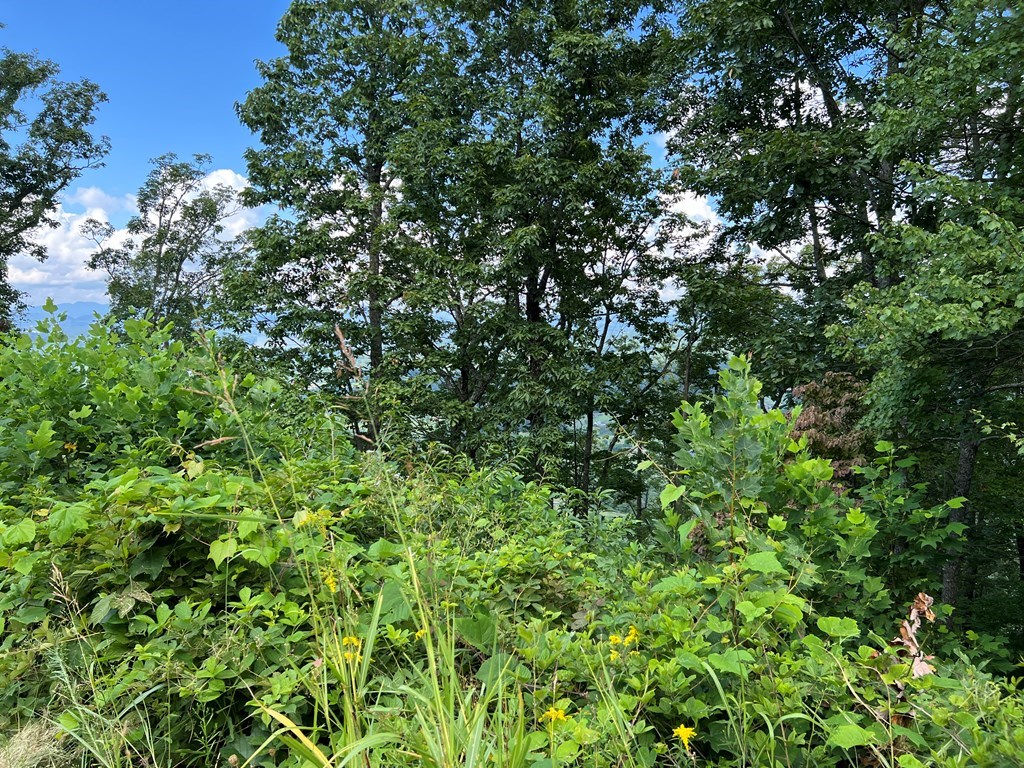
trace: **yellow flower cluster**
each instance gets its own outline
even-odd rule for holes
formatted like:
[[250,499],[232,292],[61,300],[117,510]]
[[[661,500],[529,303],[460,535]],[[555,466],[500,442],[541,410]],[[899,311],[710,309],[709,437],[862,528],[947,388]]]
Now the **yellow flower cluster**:
[[344,650],[342,654],[343,659],[347,662],[352,663],[361,661],[363,657],[360,652],[361,648],[361,639],[354,636],[343,636],[341,643]]
[[321,569],[321,576],[323,583],[328,589],[330,592],[335,593],[338,591],[338,582],[333,570],[327,569]]
[[307,507],[303,507],[297,511],[293,518],[294,525],[298,528],[314,527],[318,528],[323,535],[327,536],[327,526],[335,522],[346,515],[345,510],[337,514],[324,506],[316,510],[312,510]]
[[673,732],[673,734],[682,741],[684,750],[689,751],[689,742],[696,734],[695,729],[682,724],[680,724]]
[[639,643],[640,635],[639,631],[634,625],[630,625],[629,631],[624,638],[617,634],[610,635],[609,642],[612,646],[621,645],[625,647],[634,646]]
[[563,721],[567,720],[565,710],[556,708],[552,706],[541,715],[540,721],[548,721],[552,723],[559,721]]
[[625,637],[615,634],[609,635],[609,644],[613,646],[610,652],[610,661],[616,661],[621,655],[620,651],[614,646],[621,646],[623,650],[633,648],[629,653],[637,653],[635,647],[639,644],[640,634],[638,630],[634,625],[630,625],[629,630]]
[[419,640],[423,639],[427,634],[427,629],[423,628],[417,630],[415,634],[415,639]]

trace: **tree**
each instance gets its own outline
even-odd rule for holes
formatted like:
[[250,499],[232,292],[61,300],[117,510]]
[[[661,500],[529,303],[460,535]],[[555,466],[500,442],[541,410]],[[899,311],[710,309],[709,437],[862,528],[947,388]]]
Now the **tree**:
[[560,476],[589,489],[596,435],[601,418],[641,420],[643,407],[635,403],[613,415],[608,408],[624,402],[617,381],[643,379],[658,371],[656,347],[668,348],[667,311],[657,292],[668,274],[654,226],[661,211],[662,178],[640,143],[650,119],[658,37],[647,30],[648,3],[618,0],[586,5],[525,0],[500,6],[477,2],[364,2],[295,2],[278,30],[290,54],[261,68],[265,81],[239,109],[244,122],[259,133],[263,147],[249,152],[253,201],[278,203],[288,211],[259,232],[256,272],[275,317],[270,334],[300,339],[322,380],[329,380],[336,322],[366,365],[375,398],[386,389],[405,405],[410,433],[474,452],[499,443],[511,454],[525,445],[537,471],[544,450],[552,449]]
[[46,257],[45,249],[32,238],[39,227],[57,227],[53,216],[59,195],[86,169],[99,166],[110,146],[107,138],[93,136],[89,131],[97,108],[106,98],[96,85],[88,81],[70,82],[58,80],[59,69],[54,63],[31,55],[0,48],[0,329],[8,329],[13,314],[21,304],[19,292],[9,285],[6,265],[12,256],[26,254],[42,260]]
[[[986,512],[978,504],[977,465],[997,466],[973,413],[1014,420],[1013,403],[1021,381],[1021,320],[1017,298],[1022,192],[1020,159],[1024,132],[1022,34],[1020,10],[1010,2],[930,4],[887,0],[854,5],[800,1],[683,0],[676,39],[681,67],[678,96],[662,127],[674,132],[670,145],[682,185],[715,197],[724,222],[718,239],[699,261],[702,270],[759,263],[752,280],[784,290],[797,302],[788,331],[779,324],[776,348],[798,348],[794,361],[782,367],[784,389],[852,367],[871,384],[866,394],[870,424],[929,456],[923,466],[937,494],[968,497],[970,502],[951,511],[952,521],[979,537]],[[970,604],[984,586],[969,573],[980,573],[972,554],[963,562],[952,546],[944,575],[944,600]],[[756,327],[745,334],[752,342],[764,336]]]
[[410,268],[403,258],[403,239],[390,213],[401,184],[395,170],[395,143],[409,124],[408,103],[423,55],[425,20],[418,4],[404,0],[342,0],[326,3],[313,0],[295,0],[279,24],[276,38],[289,49],[286,56],[258,65],[264,81],[237,107],[243,123],[258,135],[262,146],[247,151],[250,183],[249,203],[273,203],[283,210],[253,235],[258,255],[252,271],[244,277],[251,304],[274,318],[259,329],[300,357],[306,377],[330,386],[339,356],[333,329],[340,325],[357,358],[365,356],[371,381],[381,378],[386,340],[385,315],[402,294],[401,285]]
[[914,35],[923,5],[913,0],[885,0],[856,4],[809,2],[802,0],[683,0],[677,4],[676,60],[680,62],[676,87],[671,94],[661,127],[669,134],[670,157],[682,187],[714,198],[723,223],[714,248],[733,259],[757,265],[756,277],[764,286],[786,290],[800,305],[782,336],[809,342],[784,375],[787,389],[845,365],[826,346],[823,329],[846,314],[842,294],[859,280],[883,284],[888,274],[864,239],[893,218],[900,204],[892,173],[900,157],[873,153],[869,137],[873,109],[882,95],[886,76],[903,66],[891,43],[904,31]]
[[431,342],[413,348],[415,369],[426,373],[426,389],[439,387],[449,395],[452,439],[469,448],[502,439],[536,457],[557,457],[559,475],[577,487],[589,489],[599,421],[636,423],[644,409],[617,382],[644,382],[657,370],[658,351],[669,349],[667,309],[658,293],[668,273],[656,225],[662,210],[663,178],[640,143],[650,119],[656,71],[656,37],[646,29],[652,11],[648,3],[613,1],[583,5],[569,2],[447,3],[450,62],[417,102],[417,129],[405,134],[407,164],[403,174],[403,210],[417,241],[427,244],[431,268],[417,287],[417,297],[430,306],[439,325]]
[[[960,604],[967,613],[986,585],[971,575],[979,573],[978,557],[989,558],[996,547],[983,547],[980,538],[984,529],[1024,529],[1019,517],[1011,521],[985,520],[990,514],[1003,515],[1013,505],[985,494],[976,477],[978,466],[999,467],[1001,449],[988,442],[977,415],[1000,421],[1019,421],[1019,394],[1024,387],[1024,180],[1020,161],[1024,131],[1024,54],[1022,17],[1015,4],[956,2],[927,16],[919,28],[893,40],[893,49],[906,63],[887,78],[884,98],[879,101],[871,137],[875,156],[908,158],[894,176],[903,199],[903,219],[887,224],[868,243],[888,270],[885,283],[859,286],[848,299],[855,322],[836,326],[831,333],[849,354],[874,373],[870,393],[874,421],[933,451],[941,489],[969,501],[952,513],[953,521],[967,528],[970,545],[967,560],[951,553],[944,570],[943,601]],[[995,469],[1000,484],[1007,469]],[[978,501],[987,496],[988,511]]]
[[223,237],[225,220],[240,211],[237,191],[226,185],[207,186],[209,155],[195,155],[191,161],[181,161],[172,153],[154,159],[152,169],[137,195],[138,214],[129,221],[127,227],[128,238],[119,244],[113,244],[114,228],[108,223],[89,219],[82,231],[96,242],[98,249],[89,260],[89,268],[107,271],[112,314],[117,320],[146,316],[159,323],[173,321],[176,335],[185,336],[191,333],[197,320],[205,315],[219,284],[219,279],[224,263],[238,253],[239,242]]

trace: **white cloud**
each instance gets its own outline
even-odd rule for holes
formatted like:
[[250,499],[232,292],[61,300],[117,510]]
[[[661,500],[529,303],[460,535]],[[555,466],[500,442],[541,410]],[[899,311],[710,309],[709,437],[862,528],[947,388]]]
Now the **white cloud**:
[[[223,237],[227,239],[233,239],[245,231],[261,223],[266,216],[265,211],[260,209],[250,209],[239,207],[234,213],[221,222],[224,228]],[[219,169],[211,172],[205,177],[202,183],[202,188],[209,191],[219,186],[225,186],[241,193],[248,185],[248,180],[240,174],[230,169]]]
[[203,187],[208,190],[212,189],[217,186],[226,186],[238,191],[245,189],[248,185],[248,181],[245,177],[230,169],[220,169],[210,172],[203,181]]
[[694,193],[689,190],[676,196],[669,206],[669,210],[674,213],[681,213],[691,220],[697,223],[708,222],[713,225],[717,224],[720,220],[717,213],[711,205],[708,197]]
[[31,305],[41,305],[48,297],[60,304],[78,301],[106,301],[106,292],[104,275],[87,269],[86,262],[96,246],[79,232],[81,225],[89,218],[108,220],[105,209],[90,206],[81,212],[70,212],[60,204],[54,217],[60,226],[53,228],[45,228],[36,233],[35,240],[45,247],[49,257],[42,263],[26,256],[14,256],[8,264],[9,280],[13,287],[26,293],[26,300]]
[[133,195],[124,195],[119,198],[108,194],[98,187],[91,186],[78,188],[67,197],[67,202],[76,204],[88,209],[101,211],[108,215],[126,212],[132,214],[137,213],[136,202]]
[[[81,226],[90,218],[105,222],[118,222],[137,212],[134,195],[113,196],[96,187],[78,187],[67,196],[53,215],[59,226],[52,228],[41,228],[34,239],[45,247],[48,258],[41,263],[27,256],[16,256],[10,259],[8,266],[9,281],[13,287],[26,293],[27,304],[38,306],[51,297],[58,305],[79,301],[107,302],[105,273],[87,269],[86,263],[96,248],[96,244],[81,234]],[[260,223],[265,216],[262,210],[241,209],[224,222],[226,237],[231,238]],[[209,173],[202,184],[207,190],[221,184],[241,191],[247,184],[246,178],[230,169],[219,169]],[[117,229],[110,244],[115,246],[127,236],[125,229]]]

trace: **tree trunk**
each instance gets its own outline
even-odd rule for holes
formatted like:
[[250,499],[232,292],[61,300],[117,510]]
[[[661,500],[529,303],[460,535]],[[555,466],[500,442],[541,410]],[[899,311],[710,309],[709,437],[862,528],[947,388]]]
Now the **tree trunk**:
[[[579,487],[585,494],[589,494],[591,486],[591,474],[595,427],[595,415],[592,397],[586,415],[586,429],[584,439],[581,473],[579,480]],[[589,500],[585,495],[584,500],[584,512],[589,510]]]
[[369,334],[369,375],[371,380],[379,375],[383,357],[382,320],[383,312],[380,295],[381,256],[381,232],[383,225],[383,190],[381,186],[383,171],[383,161],[375,160],[370,163],[367,176],[369,191],[371,197],[371,217],[368,250],[368,276],[367,291]]
[[[954,496],[969,498],[980,442],[974,437],[962,436],[958,444],[958,460],[953,490]],[[962,558],[958,556],[950,556],[943,568],[942,581],[942,602],[955,607],[960,596],[961,584]],[[949,522],[963,524],[969,519],[970,502],[966,502],[959,508],[950,510]]]

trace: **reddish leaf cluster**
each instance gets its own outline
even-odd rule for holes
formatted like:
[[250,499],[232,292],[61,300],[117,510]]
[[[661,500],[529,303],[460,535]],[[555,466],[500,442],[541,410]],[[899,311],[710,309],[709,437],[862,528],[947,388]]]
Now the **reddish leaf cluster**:
[[817,456],[831,460],[836,478],[841,479],[851,476],[852,467],[864,465],[869,444],[868,438],[863,430],[858,429],[858,423],[865,414],[864,397],[867,385],[850,374],[842,372],[828,372],[818,381],[794,388],[793,393],[802,403],[802,410],[794,425],[794,438],[806,437],[811,451]]

